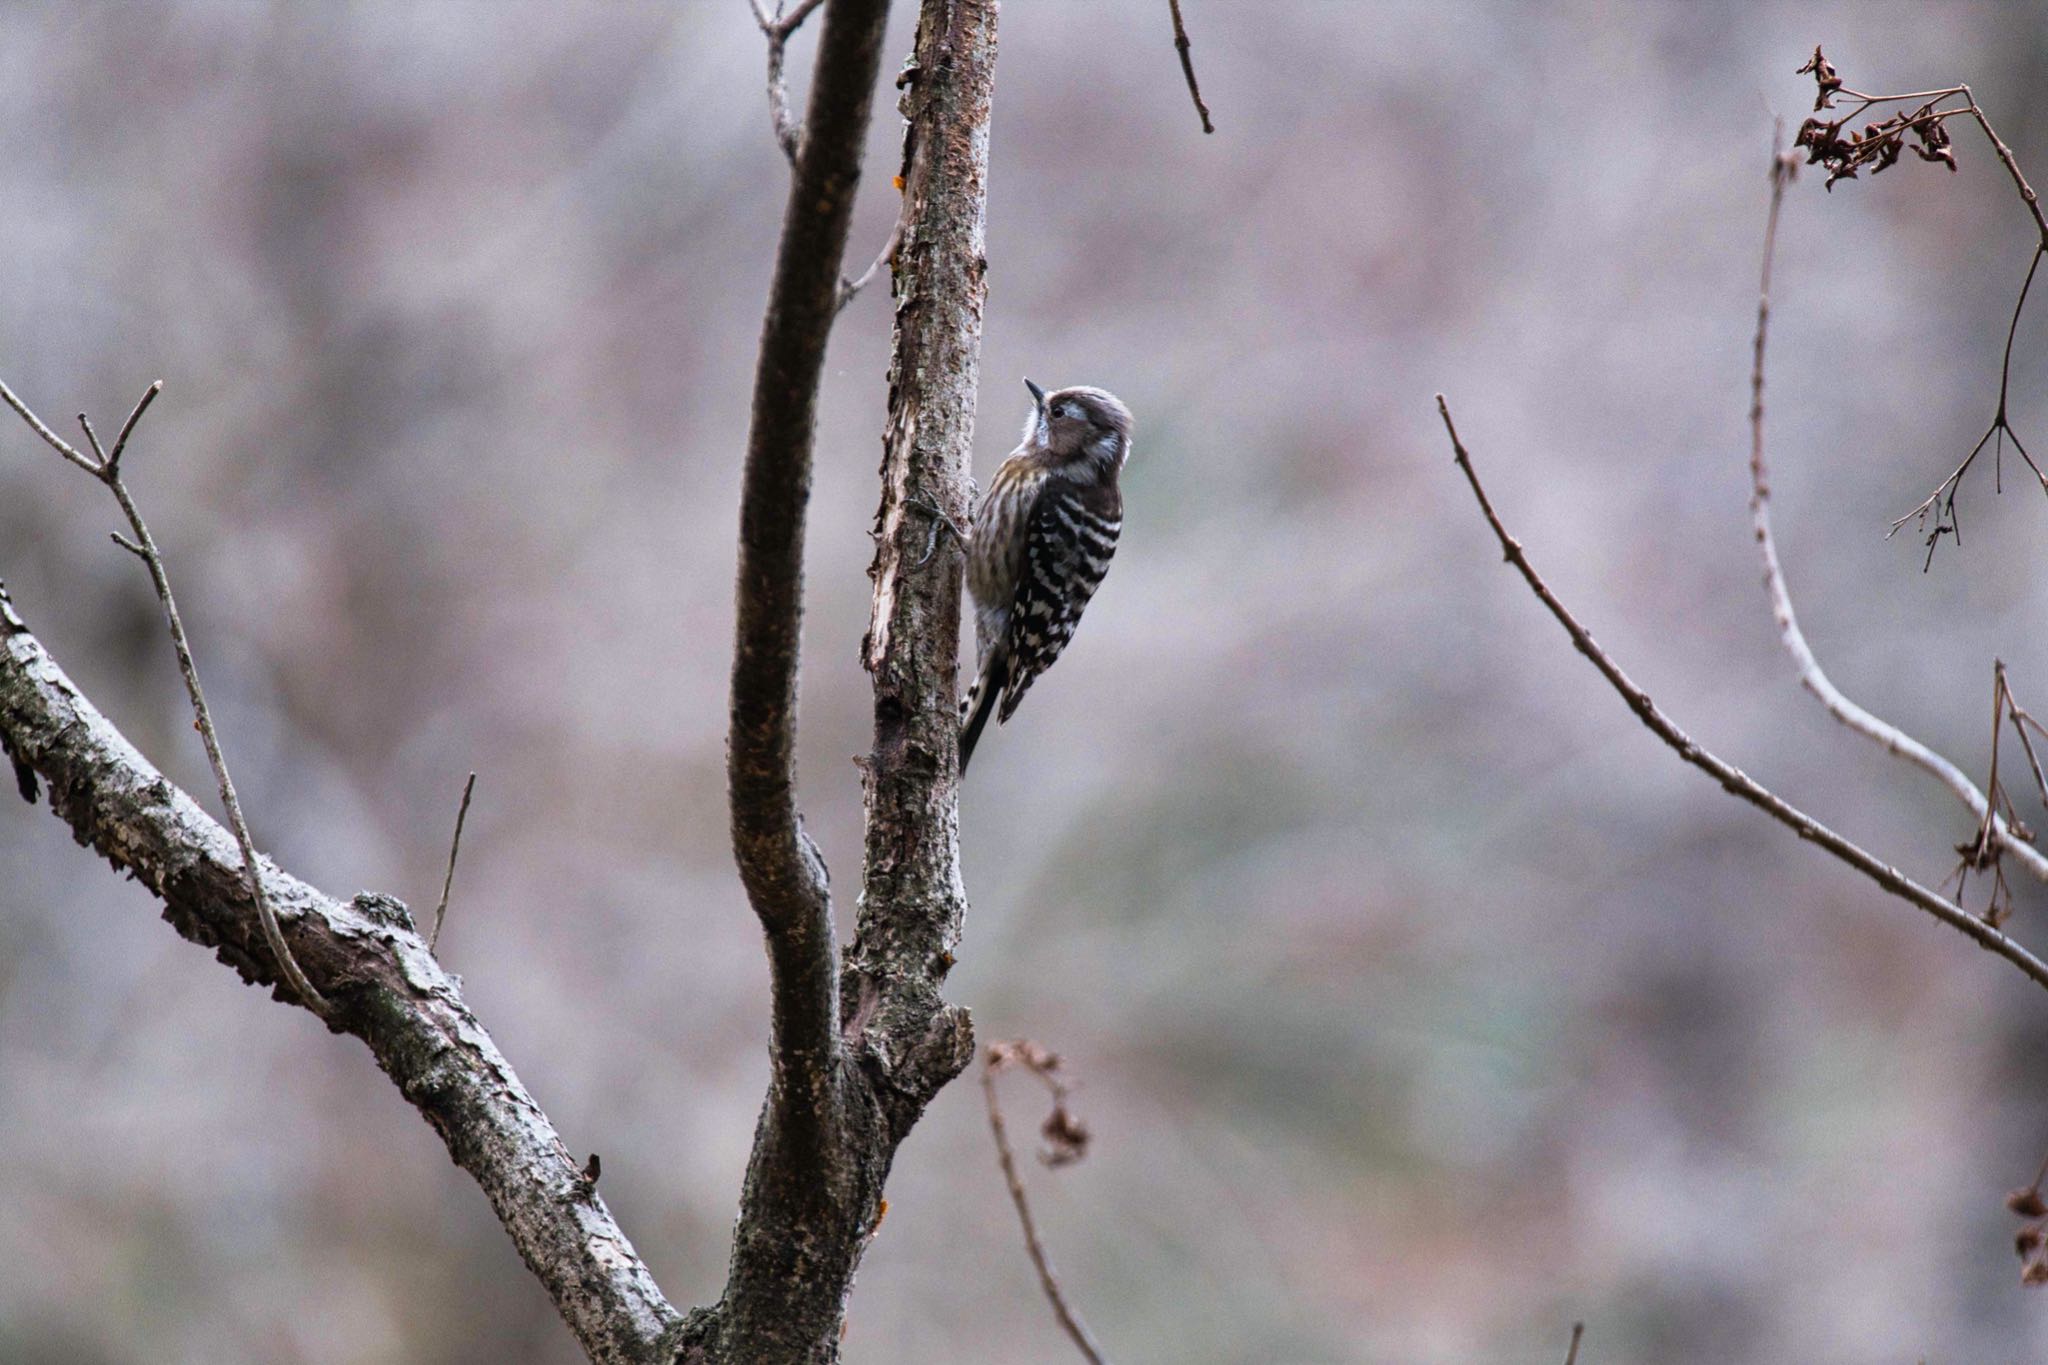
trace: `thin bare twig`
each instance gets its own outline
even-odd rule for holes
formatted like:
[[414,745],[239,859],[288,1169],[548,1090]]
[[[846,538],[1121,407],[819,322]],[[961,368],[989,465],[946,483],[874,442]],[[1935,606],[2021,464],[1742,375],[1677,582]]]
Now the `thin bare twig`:
[[2048,730],[2018,703],[2012,693],[2008,678],[2005,691],[2009,717],[2028,760],[2038,793],[2044,805],[2048,805],[2048,775],[2044,775],[2042,764],[2034,748],[2029,732],[2030,728],[2048,737]]
[[437,951],[438,938],[444,923],[463,830],[477,778],[476,772],[470,772],[463,790],[448,857],[444,883],[435,911],[428,943],[430,951]]
[[877,256],[857,278],[849,280],[842,276],[835,306],[835,314],[845,308],[859,292],[872,282],[881,270],[890,265],[902,241],[908,209],[907,201]]
[[243,860],[245,874],[265,940],[287,985],[311,1011],[324,1018],[331,1012],[327,1001],[311,984],[285,942],[274,908],[265,892],[257,854],[224,757],[162,557],[121,474],[118,462],[136,425],[163,385],[155,380],[130,413],[111,452],[103,452],[84,414],[78,415],[94,454],[89,456],[61,440],[1,383],[0,395],[40,436],[73,463],[85,469],[113,493],[134,534],[132,542],[115,535],[115,542],[144,561],[165,616],[183,679],[220,797]]
[[1031,1057],[1044,1051],[1026,1039],[1015,1043],[995,1043],[985,1049],[980,1081],[1000,1167],[1021,1226],[1027,1250],[1043,1290],[1062,1329],[1090,1365],[1104,1365],[1104,1356],[1078,1315],[1068,1303],[1049,1256],[1039,1238],[1031,1208],[1014,1159],[995,1086],[995,1074],[1013,1062],[1024,1064],[1042,1079],[1049,1079]]
[[1567,1355],[1564,1365],[1576,1365],[1580,1346],[1584,1331],[1584,1322],[1574,1322]]
[[2007,960],[2033,981],[2048,989],[2048,965],[2014,940],[1813,819],[1698,744],[1656,706],[1599,645],[1535,571],[1519,542],[1510,534],[1492,506],[1452,422],[1445,398],[1437,395],[1438,406],[1459,467],[1467,479],[1483,514],[1510,562],[1576,645],[1646,726],[1685,760],[1714,778],[1729,793],[1761,809],[1807,841],[1816,843],[1890,892],[1965,935],[1981,947]]
[[1776,548],[1769,509],[1770,490],[1764,442],[1766,353],[1773,262],[1783,196],[1799,165],[1795,153],[1774,154],[1770,175],[1771,191],[1761,266],[1756,328],[1753,347],[1750,468],[1752,483],[1750,506],[1754,534],[1763,563],[1765,585],[1781,642],[1794,662],[1800,683],[1839,722],[1943,782],[1979,821],[1991,820],[1991,837],[1997,849],[2011,852],[2036,878],[2048,883],[2048,855],[2015,836],[2005,820],[1992,814],[1992,804],[1957,764],[1841,693],[1822,668],[1799,624]]
[[38,418],[4,383],[0,380],[0,397],[48,444],[67,460],[97,477],[102,477],[101,464],[95,458],[80,451],[59,437]]
[[1215,133],[1209,110],[1200,92],[1190,53],[1191,42],[1187,34],[1182,14],[1180,0],[1169,0],[1176,47],[1189,91],[1202,123],[1204,134]]

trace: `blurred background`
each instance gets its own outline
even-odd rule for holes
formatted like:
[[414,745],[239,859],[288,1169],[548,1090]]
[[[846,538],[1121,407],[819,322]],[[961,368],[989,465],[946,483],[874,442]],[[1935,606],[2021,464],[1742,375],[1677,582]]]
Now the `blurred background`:
[[[1185,3],[1215,137],[1198,132],[1162,2],[1013,4],[1002,22],[978,470],[1009,450],[1033,378],[1110,386],[1139,414],[1124,546],[1075,646],[978,761],[962,814],[972,912],[952,987],[985,1040],[1030,1034],[1067,1056],[1096,1145],[1079,1168],[1029,1172],[1046,1236],[1075,1301],[1119,1362],[1554,1362],[1584,1317],[1587,1361],[2008,1361],[2048,1356],[2048,1298],[2021,1290],[2002,1201],[2048,1147],[2048,1002],[2015,973],[1730,799],[1643,731],[1503,565],[1452,465],[1430,398],[1445,390],[1504,516],[1607,647],[1703,743],[1921,879],[1941,878],[1971,822],[1941,787],[1837,727],[1797,687],[1771,627],[1746,519],[1746,387],[1772,114],[1806,116],[1817,40],[1854,87],[1905,90],[1969,80],[2037,181],[2048,174],[2048,39],[2027,7],[1986,4]],[[170,564],[259,843],[325,890],[434,902],[463,775],[481,773],[442,954],[573,1150],[602,1152],[609,1202],[679,1306],[714,1299],[766,1066],[763,954],[726,851],[722,756],[737,488],[751,368],[787,177],[763,99],[763,44],[743,1],[322,5],[0,5],[0,375],[53,423],[85,407],[111,428],[152,378],[168,382],[127,463]],[[23,1362],[569,1362],[578,1353],[472,1185],[356,1044],[244,987],[49,818],[16,802],[0,820],[0,1359]],[[1961,548],[1883,539],[1987,421],[2030,222],[1978,136],[1958,125],[1959,174],[1908,159],[1880,180],[1793,188],[1783,224],[1770,393],[1780,550],[1815,649],[1851,695],[1982,772],[1994,654],[2026,703],[2048,709],[2048,505],[1972,473]],[[845,1339],[856,1363],[1067,1359],[1024,1256],[971,1082],[945,1092],[903,1149]],[[106,542],[116,508],[9,417],[0,424],[0,576],[58,659],[140,747],[211,808],[210,784],[145,575]],[[880,289],[850,307],[833,338],[812,510],[801,754],[804,802],[850,920],[870,701],[859,663],[890,325]],[[890,228],[899,126],[883,93],[849,266],[863,267]],[[2020,327],[2013,420],[2048,444],[2048,303]],[[2048,947],[2048,895],[2022,884],[2014,932]],[[1043,1098],[1009,1081],[1012,1128],[1033,1129]],[[799,100],[815,34],[791,53]]]

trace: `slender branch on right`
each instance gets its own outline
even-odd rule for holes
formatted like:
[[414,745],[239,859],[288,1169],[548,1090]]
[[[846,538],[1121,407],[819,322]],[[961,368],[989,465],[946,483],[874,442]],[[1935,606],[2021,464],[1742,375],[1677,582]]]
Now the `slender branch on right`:
[[2014,830],[1957,764],[1843,694],[1824,671],[1799,624],[1776,548],[1769,508],[1770,490],[1765,451],[1765,366],[1773,262],[1783,196],[1800,163],[1794,153],[1773,156],[1770,176],[1771,190],[1762,259],[1751,380],[1751,515],[1754,534],[1763,563],[1764,582],[1781,642],[1794,662],[1801,685],[1839,722],[1943,782],[1984,826],[1977,843],[1986,859],[2008,852],[2038,879],[2048,883],[2048,857]]
[[1028,1039],[989,1044],[984,1053],[980,1082],[1000,1168],[1011,1200],[1017,1212],[1027,1250],[1043,1290],[1062,1329],[1090,1365],[1104,1365],[1104,1357],[1076,1311],[1068,1303],[1054,1267],[1040,1239],[1009,1140],[995,1085],[995,1074],[1014,1065],[1022,1066],[1048,1085],[1054,1097],[1054,1109],[1043,1128],[1050,1146],[1041,1159],[1050,1167],[1078,1160],[1086,1145],[1087,1133],[1065,1107],[1066,1087],[1056,1074],[1060,1058]]
[[1567,1354],[1564,1365],[1577,1365],[1579,1351],[1584,1332],[1584,1322],[1574,1322]]
[[1209,110],[1200,92],[1190,53],[1191,43],[1187,33],[1181,9],[1181,0],[1169,0],[1176,46],[1188,89],[1201,121],[1204,134],[1215,133]]
[[1729,794],[1757,807],[1810,843],[1816,843],[1888,892],[1912,904],[2013,965],[2034,982],[2048,989],[2048,965],[2007,935],[1823,825],[1698,744],[1669,718],[1603,649],[1535,571],[1519,542],[1510,534],[1492,506],[1452,422],[1445,398],[1438,394],[1437,402],[1458,466],[1467,479],[1483,515],[1510,563],[1569,635],[1574,644],[1647,727],[1686,761],[1714,778]]

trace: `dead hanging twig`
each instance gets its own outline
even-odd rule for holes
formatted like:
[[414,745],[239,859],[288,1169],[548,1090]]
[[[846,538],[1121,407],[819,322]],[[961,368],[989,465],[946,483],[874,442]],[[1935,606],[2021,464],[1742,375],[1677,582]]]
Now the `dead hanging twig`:
[[1208,107],[1201,94],[1191,58],[1191,42],[1187,33],[1182,13],[1180,0],[1169,0],[1176,47],[1189,91],[1201,121],[1204,133],[1213,134],[1215,130]]
[[1103,1365],[1104,1357],[1082,1321],[1067,1300],[1050,1259],[1038,1235],[1034,1217],[1013,1155],[995,1086],[996,1073],[1018,1065],[1038,1078],[1050,1091],[1054,1107],[1040,1130],[1047,1144],[1040,1154],[1041,1163],[1053,1168],[1082,1160],[1089,1140],[1088,1129],[1067,1109],[1068,1089],[1060,1073],[1060,1057],[1030,1039],[991,1043],[985,1050],[980,1080],[1001,1171],[1021,1225],[1026,1247],[1044,1292],[1061,1327],[1090,1365]]
[[[2010,370],[2017,327],[2042,257],[2048,254],[2048,217],[2010,150],[1989,121],[1967,84],[1894,95],[1870,94],[1848,89],[1819,46],[1798,73],[1814,75],[1818,88],[1814,115],[1803,123],[1794,145],[1808,151],[1807,164],[1821,164],[1827,171],[1826,188],[1867,169],[1874,176],[1895,165],[1908,147],[1922,160],[1957,168],[1956,150],[1945,124],[1960,115],[1976,123],[1994,150],[2035,224],[2038,241],[2013,309],[2004,350],[1996,409],[1987,427],[1963,459],[1923,501],[1891,524],[1890,535],[1912,520],[1925,535],[1925,572],[1942,535],[1952,536],[1961,544],[1956,498],[1963,478],[1987,444],[1994,448],[1995,488],[2002,492],[2002,451],[2009,440],[2047,494],[2048,476],[2035,461],[2009,420]],[[1835,109],[1836,99],[1858,101],[1855,108],[1830,120],[1818,116]],[[1872,110],[1882,113],[1857,131],[1849,126]]]
[[1519,542],[1511,535],[1492,506],[1452,422],[1444,396],[1437,395],[1439,410],[1454,452],[1454,458],[1509,563],[1568,634],[1575,645],[1645,725],[1685,761],[1712,776],[1730,794],[1760,809],[1807,841],[1817,844],[1889,892],[1907,901],[2013,965],[2035,983],[2048,989],[2048,965],[2007,935],[1823,825],[1703,747],[1671,720],[1604,650],[1536,572]]
[[133,540],[114,532],[112,541],[144,562],[164,613],[195,718],[223,806],[240,851],[247,881],[264,937],[282,977],[304,1005],[324,1019],[331,1012],[327,1001],[311,984],[285,942],[274,908],[265,893],[257,854],[222,752],[162,557],[121,474],[120,462],[136,425],[163,388],[161,379],[148,387],[123,424],[110,451],[102,446],[84,412],[77,415],[91,451],[82,451],[59,438],[2,382],[0,395],[42,439],[67,460],[85,470],[112,492],[131,528]]
[[1584,1332],[1584,1322],[1574,1322],[1567,1354],[1564,1365],[1577,1365],[1579,1351]]

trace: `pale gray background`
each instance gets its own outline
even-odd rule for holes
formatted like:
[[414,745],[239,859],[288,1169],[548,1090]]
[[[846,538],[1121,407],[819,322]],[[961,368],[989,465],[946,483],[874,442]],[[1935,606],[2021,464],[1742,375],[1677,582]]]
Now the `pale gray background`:
[[[1071,1291],[1118,1362],[1555,1362],[1574,1316],[1591,1322],[1586,1361],[2014,1361],[2048,1354],[2048,1300],[2020,1290],[2001,1199],[2048,1145],[2048,1000],[2013,973],[1732,801],[1653,742],[1503,567],[1451,466],[1430,396],[1448,390],[1504,512],[1603,641],[1704,742],[1918,876],[1939,878],[1969,823],[1943,791],[1838,729],[1796,687],[1771,632],[1745,517],[1746,378],[1771,110],[1798,124],[1813,87],[1792,72],[1819,39],[1853,83],[1901,89],[1971,79],[2024,160],[2048,177],[2048,42],[2026,5],[1186,3],[1217,136],[1202,138],[1179,76],[1164,2],[1010,4],[996,89],[980,471],[1009,448],[1030,376],[1113,387],[1140,416],[1125,544],[1073,650],[977,763],[962,817],[973,910],[952,988],[987,1039],[1029,1032],[1069,1056],[1098,1145],[1085,1166],[1031,1179]],[[258,841],[330,892],[375,888],[431,905],[463,774],[482,772],[444,956],[570,1144],[603,1153],[609,1201],[679,1304],[714,1297],[765,1067],[762,954],[726,853],[721,755],[736,495],[748,380],[786,178],[761,95],[762,44],[742,3],[190,4],[0,6],[0,374],[54,421],[86,406],[111,426],[152,377],[169,381],[128,462],[179,586]],[[357,1046],[242,986],[39,810],[0,804],[0,1359],[44,1362],[563,1362],[576,1352],[473,1187]],[[1881,538],[1980,429],[2031,227],[1980,141],[1959,129],[1960,175],[1909,160],[1876,182],[1797,185],[1786,213],[1772,407],[1782,549],[1814,643],[1847,689],[1981,772],[1994,653],[2045,709],[2048,499],[1972,476],[1963,546],[1922,575],[1915,545]],[[1021,1251],[971,1083],[946,1091],[902,1152],[887,1223],[862,1270],[846,1345],[852,1363],[1065,1360]],[[0,424],[0,573],[56,655],[148,754],[198,793],[210,786],[144,576],[107,542],[112,502],[9,420]],[[866,581],[889,327],[879,292],[843,317],[821,411],[801,738],[804,802],[845,898],[856,887]],[[855,228],[859,266],[886,235],[898,133],[885,106]],[[2022,328],[2014,419],[2048,447],[2048,322]],[[2025,887],[2016,932],[2048,944],[2040,888]]]

